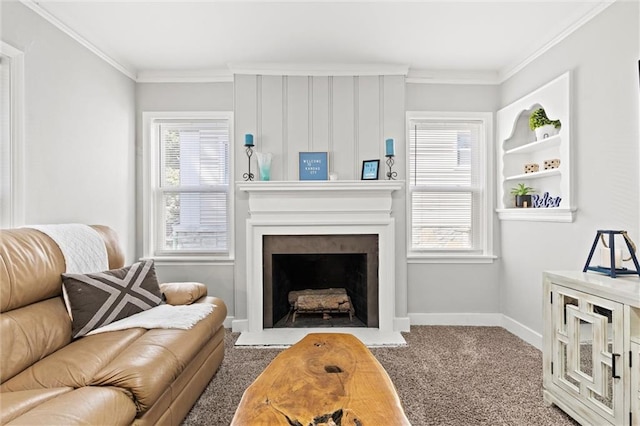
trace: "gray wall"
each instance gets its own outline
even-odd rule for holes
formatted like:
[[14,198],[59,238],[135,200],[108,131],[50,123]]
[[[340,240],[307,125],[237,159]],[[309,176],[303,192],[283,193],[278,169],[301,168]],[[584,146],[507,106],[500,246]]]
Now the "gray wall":
[[135,244],[134,163],[135,83],[19,2],[2,2],[1,39],[24,52],[25,82],[25,144],[24,148],[25,208],[25,224],[78,222],[94,224],[106,224],[117,230],[128,261],[134,260]]
[[574,223],[555,223],[502,221],[502,264],[501,312],[539,333],[542,329],[542,298],[541,275],[544,270],[582,270],[597,229],[625,229],[636,242],[640,240],[639,191],[639,155],[638,60],[640,56],[639,2],[617,2],[500,86],[500,107],[505,106],[568,70],[572,71],[572,144],[577,217]]
[[[142,112],[174,111],[233,111],[233,83],[138,83],[136,90],[136,119],[137,123],[136,160],[138,173],[136,186],[138,193],[142,195]],[[228,312],[229,316],[234,316],[234,285],[233,281],[234,269],[233,260],[218,262],[156,261],[156,269],[159,280],[163,282],[180,281],[193,281],[205,283],[211,295],[222,298],[228,306]],[[142,196],[137,197],[136,236],[138,257],[143,255],[142,244],[143,239],[142,206]]]
[[[493,263],[479,264],[457,264],[413,263],[410,258],[408,268],[408,310],[413,322],[430,322],[430,319],[421,319],[421,314],[475,313],[500,313],[499,297],[500,275],[500,258]],[[496,112],[499,101],[499,86],[495,85],[416,84],[407,84],[406,95],[406,111],[450,111],[473,112]],[[496,243],[499,228],[494,215],[493,216]],[[494,242],[494,251],[499,252],[499,245]]]
[[[397,194],[393,200],[398,229],[397,281],[407,287],[397,300],[397,315],[431,313],[502,313],[537,332],[542,330],[541,272],[548,269],[581,269],[597,228],[627,229],[636,242],[640,241],[639,117],[638,99],[639,11],[638,2],[617,2],[501,85],[399,84],[399,77],[335,78],[298,78],[270,77],[243,76],[244,84],[222,83],[136,84],[19,2],[2,2],[2,40],[25,52],[26,130],[25,156],[26,216],[27,223],[83,222],[109,224],[120,234],[129,262],[142,255],[140,188],[141,134],[135,127],[144,111],[240,110],[236,118],[235,167],[236,180],[245,172],[246,160],[241,144],[244,132],[256,135],[258,149],[275,152],[273,179],[297,179],[297,151],[326,150],[332,152],[332,167],[342,179],[358,179],[362,159],[382,158],[384,137],[395,137],[397,144],[400,178],[404,180],[404,109],[415,111],[496,111],[568,70],[572,70],[573,165],[578,211],[575,223],[495,222],[494,250],[501,257],[492,264],[446,265],[411,263],[405,268],[405,194]],[[229,314],[246,317],[244,297],[237,289],[244,288],[244,223],[247,199],[236,193],[236,262],[205,264],[158,264],[160,280],[203,281],[229,305]]]

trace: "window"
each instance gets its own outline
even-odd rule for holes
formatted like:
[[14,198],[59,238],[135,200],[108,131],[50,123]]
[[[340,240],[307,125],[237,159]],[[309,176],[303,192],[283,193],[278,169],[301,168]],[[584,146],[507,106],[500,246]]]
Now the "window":
[[148,221],[145,256],[206,255],[230,256],[231,251],[231,189],[230,182],[231,170],[230,147],[232,123],[230,113],[145,113],[145,123],[148,128],[146,158],[149,167],[146,187],[147,193],[148,211],[144,214]]
[[491,113],[447,113],[415,112],[407,114],[408,120],[409,183],[408,187],[409,255],[414,257],[461,258],[491,258],[491,196],[489,174],[490,167]]
[[23,157],[23,127],[24,107],[23,74],[24,54],[6,43],[0,41],[0,196],[0,228],[16,227],[24,224],[24,196],[23,181],[24,168],[21,162]]

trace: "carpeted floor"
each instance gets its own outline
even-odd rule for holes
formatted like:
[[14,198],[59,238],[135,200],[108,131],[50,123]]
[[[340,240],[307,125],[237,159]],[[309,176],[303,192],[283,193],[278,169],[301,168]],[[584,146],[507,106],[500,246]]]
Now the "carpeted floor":
[[[500,327],[412,326],[410,333],[403,333],[408,345],[401,347],[371,348],[373,353],[387,371],[396,387],[406,413],[413,426],[442,425],[571,425],[578,425],[558,408],[546,406],[542,398],[542,353]],[[239,334],[228,332],[225,338],[225,358],[218,372],[185,419],[184,425],[228,425],[245,389],[282,349],[234,347],[234,343]]]

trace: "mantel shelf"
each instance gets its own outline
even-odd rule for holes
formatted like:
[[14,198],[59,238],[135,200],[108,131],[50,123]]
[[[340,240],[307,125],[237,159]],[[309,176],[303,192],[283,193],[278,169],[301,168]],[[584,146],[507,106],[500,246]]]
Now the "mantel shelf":
[[246,192],[280,192],[303,191],[385,191],[391,192],[402,189],[404,185],[404,181],[392,181],[388,180],[366,181],[343,180],[339,181],[255,181],[251,182],[241,181],[235,183],[238,190]]

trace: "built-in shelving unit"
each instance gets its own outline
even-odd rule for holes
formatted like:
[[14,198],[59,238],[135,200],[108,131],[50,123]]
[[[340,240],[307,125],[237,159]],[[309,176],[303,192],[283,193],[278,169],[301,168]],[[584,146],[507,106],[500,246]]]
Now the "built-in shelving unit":
[[[570,104],[570,74],[567,72],[537,90],[502,109],[497,113],[498,129],[498,200],[497,211],[501,220],[526,220],[570,222],[574,220],[576,210],[572,197],[570,140],[571,139]],[[534,188],[536,194],[542,196],[546,193],[552,198],[561,197],[560,207],[516,208],[514,198],[511,191],[519,182]],[[561,124],[558,134],[537,141],[535,135],[529,127],[529,118],[532,112],[541,107],[544,108],[548,117],[552,120],[560,120]],[[547,160],[560,160],[559,166],[545,170],[544,165]],[[538,171],[526,172],[525,168],[526,164],[538,164]]]

